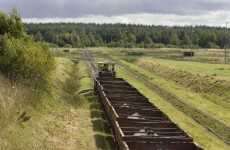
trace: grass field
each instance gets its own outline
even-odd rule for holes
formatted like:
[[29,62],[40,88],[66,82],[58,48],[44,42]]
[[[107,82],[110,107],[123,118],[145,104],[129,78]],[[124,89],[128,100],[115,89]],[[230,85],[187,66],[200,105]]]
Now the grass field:
[[141,58],[141,60],[145,60],[151,62],[159,64],[166,66],[168,66],[177,69],[185,70],[195,74],[198,74],[211,76],[218,79],[229,80],[230,80],[230,65],[218,64],[210,64],[199,62],[177,61],[169,60],[155,59],[157,58],[143,57],[145,58]]
[[[103,53],[117,55],[115,54],[121,55],[121,54],[126,56],[127,57],[134,57],[130,55],[127,55],[128,53],[139,52],[143,53],[143,55],[135,56],[138,57],[143,57],[150,56],[156,58],[167,59],[172,60],[187,61],[202,62],[223,64],[225,63],[225,59],[224,58],[225,54],[223,49],[194,49],[191,51],[195,52],[195,53],[194,57],[183,57],[183,53],[186,52],[190,52],[191,50],[189,49],[172,49],[172,50],[169,48],[153,49],[135,48],[110,48],[103,47],[99,48],[89,48],[92,49],[95,51],[102,51]],[[230,50],[227,50],[227,64],[230,64]]]

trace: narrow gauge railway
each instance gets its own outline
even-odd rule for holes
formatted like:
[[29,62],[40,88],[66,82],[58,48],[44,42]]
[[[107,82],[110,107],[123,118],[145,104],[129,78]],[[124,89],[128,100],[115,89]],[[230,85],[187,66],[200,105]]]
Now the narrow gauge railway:
[[121,78],[116,78],[113,73],[114,71],[114,64],[112,67],[112,71],[109,73],[108,71],[104,76],[100,71],[96,71],[96,67],[92,61],[88,53],[86,51],[84,54],[88,64],[92,71],[92,73],[99,72],[96,74],[94,74],[94,88],[95,92],[100,100],[104,109],[116,140],[118,144],[118,148],[122,150],[145,150],[149,149],[154,150],[195,150],[202,149],[194,143],[192,138],[188,135],[175,123],[165,114],[158,108],[153,104],[143,95],[135,88],[133,87],[127,82]]

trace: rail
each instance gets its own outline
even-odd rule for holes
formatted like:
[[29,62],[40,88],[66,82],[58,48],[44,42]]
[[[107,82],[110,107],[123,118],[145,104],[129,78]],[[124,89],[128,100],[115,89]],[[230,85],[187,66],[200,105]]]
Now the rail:
[[92,75],[95,76],[97,75],[97,68],[93,61],[91,57],[87,51],[83,51],[86,61],[88,65],[91,70]]

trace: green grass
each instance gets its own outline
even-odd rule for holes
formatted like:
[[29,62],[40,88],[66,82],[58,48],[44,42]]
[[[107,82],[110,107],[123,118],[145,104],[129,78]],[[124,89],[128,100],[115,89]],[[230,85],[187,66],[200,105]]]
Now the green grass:
[[165,60],[153,58],[146,57],[148,58],[142,58],[139,60],[143,60],[170,67],[177,69],[185,70],[190,72],[194,74],[198,74],[212,76],[215,78],[220,79],[226,80],[230,80],[230,67],[229,65],[219,64],[210,64],[198,62],[191,62],[181,61]]
[[93,85],[92,78],[89,71],[88,64],[84,61],[80,61],[78,65],[82,67],[79,67],[79,72],[81,72],[81,73],[78,78],[80,85],[80,89],[89,89],[91,88],[92,90]]

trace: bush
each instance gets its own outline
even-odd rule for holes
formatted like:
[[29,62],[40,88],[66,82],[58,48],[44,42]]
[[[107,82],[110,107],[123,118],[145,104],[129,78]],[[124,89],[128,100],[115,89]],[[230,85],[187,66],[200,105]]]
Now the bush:
[[210,42],[209,42],[206,44],[206,48],[209,48],[220,49],[220,47],[214,43]]
[[54,67],[54,59],[49,53],[47,44],[40,42],[35,42],[33,37],[26,35],[24,26],[22,22],[21,18],[16,9],[17,8],[13,8],[9,15],[4,13],[0,12],[0,64],[0,70],[3,74],[11,79],[11,81],[16,80],[21,80],[26,83],[30,85],[33,89],[40,90],[47,90],[51,82],[51,74]]
[[34,42],[33,39],[28,38],[17,39],[13,37],[10,37],[5,34],[6,35],[0,36],[0,71],[7,76],[12,80],[22,80],[26,82],[33,88],[37,90],[48,89],[49,86],[51,82],[51,75],[52,71],[54,68],[54,59],[50,54],[48,50],[48,48],[45,44],[38,42]]
[[65,47],[68,48],[72,48],[72,45],[68,44],[66,44]]
[[16,38],[20,38],[25,36],[26,35],[25,33],[25,29],[21,19],[21,17],[18,13],[16,8],[13,8],[9,14],[9,15],[2,12],[0,12],[0,35],[2,35],[6,33],[9,35],[10,35]]
[[165,48],[165,45],[162,43],[159,43],[155,44],[156,48]]

